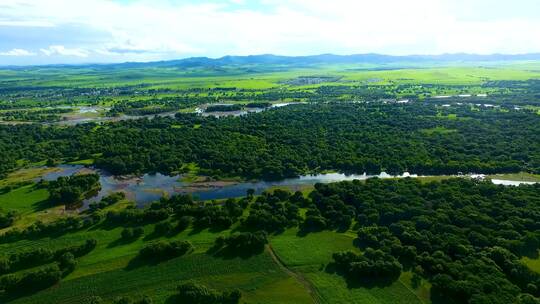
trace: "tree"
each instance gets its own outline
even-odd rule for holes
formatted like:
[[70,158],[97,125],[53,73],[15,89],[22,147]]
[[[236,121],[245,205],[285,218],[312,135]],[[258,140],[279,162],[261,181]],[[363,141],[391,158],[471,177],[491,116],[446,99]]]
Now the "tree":
[[240,291],[236,290],[228,292],[219,292],[215,290],[207,288],[206,286],[191,281],[179,285],[177,288],[178,293],[177,297],[180,303],[201,304],[238,304],[241,297]]
[[62,254],[59,259],[58,262],[59,267],[62,271],[64,277],[65,276],[70,273],[74,271],[77,263],[73,254],[69,252],[65,252],[67,253]]

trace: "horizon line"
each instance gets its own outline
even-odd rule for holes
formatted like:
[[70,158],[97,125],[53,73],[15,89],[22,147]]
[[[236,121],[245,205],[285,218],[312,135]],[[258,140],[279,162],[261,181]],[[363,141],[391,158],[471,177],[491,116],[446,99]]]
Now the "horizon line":
[[333,53],[321,53],[305,55],[285,55],[269,53],[264,53],[244,55],[224,55],[215,57],[211,56],[193,56],[181,57],[173,59],[158,60],[138,61],[99,62],[63,63],[16,65],[0,65],[0,68],[19,68],[42,67],[53,67],[58,66],[71,67],[95,65],[105,66],[110,65],[135,64],[145,64],[160,63],[178,61],[184,61],[192,59],[200,59],[219,60],[231,57],[242,58],[268,56],[290,58],[304,58],[324,56],[349,57],[356,56],[379,56],[391,58],[423,58],[428,59],[431,57],[456,56],[494,57],[495,56],[513,57],[534,56],[539,56],[539,59],[528,59],[531,60],[540,60],[540,51],[538,52],[516,53],[491,53],[487,54],[460,52],[450,53],[426,54],[418,54],[396,55],[372,52],[364,53],[339,54]]

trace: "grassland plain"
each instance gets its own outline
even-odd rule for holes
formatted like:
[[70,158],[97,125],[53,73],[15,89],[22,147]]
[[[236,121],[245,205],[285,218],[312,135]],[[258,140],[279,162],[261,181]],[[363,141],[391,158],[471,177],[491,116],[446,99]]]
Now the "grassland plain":
[[[523,80],[540,78],[540,71],[532,69],[526,65],[515,63],[515,64],[492,66],[429,66],[405,68],[399,67],[392,67],[382,70],[372,70],[361,65],[330,65],[301,68],[284,68],[280,70],[266,70],[260,67],[257,71],[229,67],[222,71],[210,71],[202,69],[186,70],[172,68],[164,69],[152,69],[146,68],[123,70],[107,70],[88,68],[56,69],[52,68],[32,69],[16,71],[3,71],[2,80],[7,81],[16,81],[20,85],[26,85],[40,87],[106,88],[125,86],[133,86],[143,84],[150,89],[178,89],[201,88],[232,87],[239,89],[265,89],[277,87],[291,87],[282,83],[290,79],[301,76],[313,76],[328,75],[341,77],[340,81],[326,84],[336,84],[347,85],[362,84],[368,81],[373,84],[389,84],[393,83],[416,84],[461,85],[479,85],[488,80]],[[306,85],[293,87],[296,89],[316,88],[321,85]]]
[[321,302],[326,303],[429,303],[429,289],[425,285],[413,288],[410,281],[411,272],[404,272],[399,280],[388,286],[364,287],[354,287],[348,286],[346,280],[341,276],[331,272],[327,268],[328,261],[332,260],[332,254],[339,251],[348,250],[359,251],[353,244],[356,235],[351,231],[343,233],[331,231],[312,233],[300,237],[298,229],[290,229],[284,233],[273,237],[271,241],[272,247],[284,265],[304,278],[313,285]]
[[80,303],[94,294],[108,301],[118,296],[128,295],[135,297],[150,293],[155,303],[166,303],[167,299],[175,293],[176,286],[182,281],[192,279],[217,289],[228,289],[237,288],[241,290],[245,301],[249,303],[311,303],[310,296],[300,283],[281,271],[268,252],[249,258],[218,258],[205,253],[217,236],[231,232],[214,233],[206,231],[195,232],[189,229],[171,238],[176,239],[189,240],[196,248],[192,254],[157,264],[134,266],[132,260],[145,243],[161,239],[152,237],[153,225],[149,225],[144,228],[148,234],[145,238],[127,244],[119,241],[122,228],[106,229],[93,229],[69,234],[56,238],[51,238],[0,245],[3,255],[32,248],[41,247],[54,249],[76,244],[86,239],[93,238],[99,242],[97,248],[86,256],[80,259],[76,270],[54,287],[34,295],[6,301],[10,303]]

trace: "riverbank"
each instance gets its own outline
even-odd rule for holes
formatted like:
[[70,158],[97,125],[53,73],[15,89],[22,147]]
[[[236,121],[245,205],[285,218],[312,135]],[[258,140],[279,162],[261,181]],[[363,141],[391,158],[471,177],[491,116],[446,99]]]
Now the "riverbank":
[[[61,176],[67,176],[75,174],[96,173],[100,175],[100,181],[102,188],[94,197],[85,200],[83,209],[90,203],[97,201],[114,192],[124,192],[127,198],[136,202],[137,206],[141,207],[164,196],[169,196],[177,194],[189,194],[199,200],[217,200],[245,196],[248,191],[252,191],[257,195],[272,189],[286,189],[290,191],[309,191],[316,183],[329,183],[356,180],[364,181],[370,178],[395,179],[404,178],[414,178],[424,182],[437,181],[457,177],[483,179],[491,179],[495,184],[512,185],[518,185],[522,183],[532,183],[540,181],[535,175],[525,173],[513,174],[482,175],[478,174],[429,176],[421,176],[406,172],[400,175],[392,175],[382,172],[378,175],[358,174],[348,174],[332,172],[300,176],[295,178],[288,178],[274,181],[230,179],[217,180],[206,176],[196,175],[192,172],[171,176],[160,174],[145,174],[141,176],[114,176],[102,170],[94,169],[79,165],[59,165],[57,169],[42,176],[44,180],[53,180]],[[517,180],[516,177],[524,177],[524,180]]]

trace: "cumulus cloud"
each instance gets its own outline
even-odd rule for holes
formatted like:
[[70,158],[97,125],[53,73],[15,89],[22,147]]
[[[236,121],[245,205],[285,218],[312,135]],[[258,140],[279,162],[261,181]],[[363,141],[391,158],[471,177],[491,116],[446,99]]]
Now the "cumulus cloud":
[[14,48],[14,49],[4,52],[0,52],[0,56],[32,56],[36,55],[36,54],[27,50],[23,49]]
[[328,53],[359,53],[374,52],[390,54],[430,54],[456,52],[485,53],[523,53],[540,51],[540,40],[530,38],[540,36],[540,0],[521,0],[498,2],[483,0],[380,0],[376,1],[326,0],[237,0],[204,2],[156,0],[120,1],[101,0],[85,1],[59,0],[2,0],[4,6],[0,12],[0,24],[32,24],[60,28],[75,24],[104,34],[101,42],[77,44],[68,37],[62,37],[66,41],[48,43],[57,46],[65,45],[71,48],[56,48],[40,45],[35,49],[43,49],[42,54],[49,56],[53,54],[95,59],[112,58],[135,60],[149,60],[190,56],[218,56],[233,54],[275,53],[289,55]]
[[62,45],[53,45],[45,49],[43,48],[39,50],[45,55],[48,56],[68,56],[83,57],[87,57],[89,56],[89,52],[83,49],[77,48],[66,48]]

